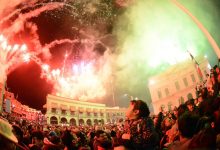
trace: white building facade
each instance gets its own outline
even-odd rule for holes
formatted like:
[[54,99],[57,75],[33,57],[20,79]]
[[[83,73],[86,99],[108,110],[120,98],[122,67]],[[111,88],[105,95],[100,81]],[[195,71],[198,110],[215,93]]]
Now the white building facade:
[[[118,117],[124,118],[125,112],[122,113],[121,109],[118,108],[120,107],[114,108],[114,107],[111,109],[104,104],[98,103],[94,103],[82,101],[75,100],[67,98],[57,96],[53,95],[48,95],[47,98],[46,105],[45,103],[44,108],[46,108],[46,112],[47,124],[70,125],[74,126],[77,125],[91,125],[102,124],[115,121]],[[112,111],[115,112],[115,116],[114,117],[109,119],[109,115],[110,115]]]
[[162,106],[165,110],[172,110],[173,107],[176,106],[178,107],[181,104],[192,98],[196,98],[196,89],[195,89],[198,84],[200,84],[206,80],[206,74],[209,73],[210,67],[211,67],[208,61],[205,57],[197,57],[195,58],[199,64],[200,69],[203,77],[203,80],[201,80],[199,75],[196,69],[195,64],[191,59],[189,59],[185,61],[172,66],[162,73],[158,75],[154,76],[150,78],[149,88],[151,96],[153,109],[154,109],[154,114],[158,114],[159,111]]

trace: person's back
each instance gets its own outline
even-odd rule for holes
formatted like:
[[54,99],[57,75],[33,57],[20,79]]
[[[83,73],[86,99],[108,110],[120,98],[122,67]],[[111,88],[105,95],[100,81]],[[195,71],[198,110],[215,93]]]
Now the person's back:
[[196,132],[196,125],[198,121],[198,116],[193,114],[189,112],[186,112],[180,116],[178,120],[178,126],[180,138],[180,140],[178,141],[173,142],[168,148],[170,150],[187,150],[193,136]]

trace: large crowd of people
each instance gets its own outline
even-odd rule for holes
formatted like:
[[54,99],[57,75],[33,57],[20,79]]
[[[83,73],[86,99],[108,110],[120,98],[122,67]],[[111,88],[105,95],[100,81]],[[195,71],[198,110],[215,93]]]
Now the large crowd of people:
[[125,150],[161,150],[165,149],[176,150],[211,150],[220,149],[220,98],[219,94],[220,88],[220,70],[217,65],[210,70],[210,74],[207,75],[207,81],[203,85],[196,87],[197,99],[190,99],[184,103],[170,111],[164,111],[162,107],[159,114],[152,116],[146,103],[141,100],[132,100],[127,109],[126,116],[126,120],[117,124],[86,126],[63,126],[43,125],[31,124],[26,121],[20,122],[11,122],[6,119],[0,119],[0,149],[9,150],[73,150]]

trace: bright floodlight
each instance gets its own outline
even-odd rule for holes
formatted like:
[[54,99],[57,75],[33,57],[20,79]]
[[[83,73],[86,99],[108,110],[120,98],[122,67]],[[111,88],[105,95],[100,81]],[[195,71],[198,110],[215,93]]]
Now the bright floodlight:
[[149,85],[151,85],[155,84],[155,81],[154,80],[150,80],[149,83]]

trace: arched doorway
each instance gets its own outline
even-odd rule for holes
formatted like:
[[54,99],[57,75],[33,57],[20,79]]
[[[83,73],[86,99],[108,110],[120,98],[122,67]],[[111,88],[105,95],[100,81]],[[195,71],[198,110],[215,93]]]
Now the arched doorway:
[[79,119],[79,125],[84,125],[84,120],[83,119]]
[[70,125],[72,126],[76,126],[76,120],[73,118],[71,118],[70,121]]
[[98,125],[98,120],[96,119],[94,119],[94,125]]
[[58,119],[54,116],[53,115],[50,119],[50,124],[58,124]]
[[62,116],[60,123],[65,124],[67,124],[67,119],[63,117]]
[[120,118],[119,120],[119,124],[120,123],[124,121],[123,118]]
[[86,122],[87,125],[91,126],[92,124],[91,118],[90,120],[89,118]]
[[101,119],[100,122],[103,126],[104,124],[104,119]]

